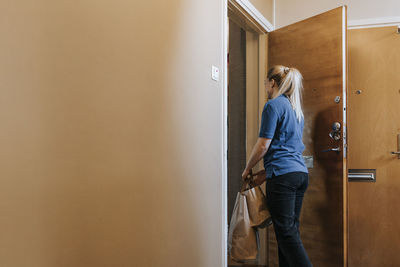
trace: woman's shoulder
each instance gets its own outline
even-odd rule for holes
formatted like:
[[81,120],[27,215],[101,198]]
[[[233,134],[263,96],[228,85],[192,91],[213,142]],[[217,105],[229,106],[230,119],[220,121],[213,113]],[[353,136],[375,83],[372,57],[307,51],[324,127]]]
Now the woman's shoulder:
[[276,111],[280,110],[285,107],[287,100],[285,96],[281,95],[275,98],[270,100],[265,104],[264,109],[268,107],[268,106],[275,110]]

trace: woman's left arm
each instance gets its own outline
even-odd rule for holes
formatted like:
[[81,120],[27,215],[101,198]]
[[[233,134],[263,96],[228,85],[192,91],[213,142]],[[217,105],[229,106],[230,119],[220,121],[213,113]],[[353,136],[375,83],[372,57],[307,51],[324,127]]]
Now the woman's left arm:
[[244,181],[247,177],[250,172],[251,169],[262,159],[267,152],[271,143],[271,139],[259,137],[251,152],[250,158],[242,175],[242,180]]

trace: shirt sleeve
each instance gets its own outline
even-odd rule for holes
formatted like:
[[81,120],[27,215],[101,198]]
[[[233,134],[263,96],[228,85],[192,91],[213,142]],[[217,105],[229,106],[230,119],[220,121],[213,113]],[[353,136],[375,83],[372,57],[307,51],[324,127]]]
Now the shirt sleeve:
[[267,103],[264,108],[262,114],[261,126],[259,134],[259,137],[264,138],[272,139],[274,135],[278,122],[279,117],[273,107]]

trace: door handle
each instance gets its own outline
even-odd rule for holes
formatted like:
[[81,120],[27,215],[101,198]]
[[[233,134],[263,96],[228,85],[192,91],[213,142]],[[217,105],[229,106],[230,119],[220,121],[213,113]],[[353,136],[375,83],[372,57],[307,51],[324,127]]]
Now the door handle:
[[391,154],[396,155],[398,155],[398,159],[400,159],[400,151],[398,152],[391,152]]
[[335,147],[337,148],[332,148],[325,150],[320,151],[323,152],[329,152],[333,151],[336,152],[340,152],[341,151],[340,147]]

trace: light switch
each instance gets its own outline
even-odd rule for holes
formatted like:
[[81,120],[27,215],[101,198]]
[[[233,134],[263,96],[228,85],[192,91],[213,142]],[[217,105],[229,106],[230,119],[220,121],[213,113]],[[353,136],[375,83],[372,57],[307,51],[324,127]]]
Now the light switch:
[[216,81],[219,81],[219,70],[216,66],[212,66],[212,79]]

